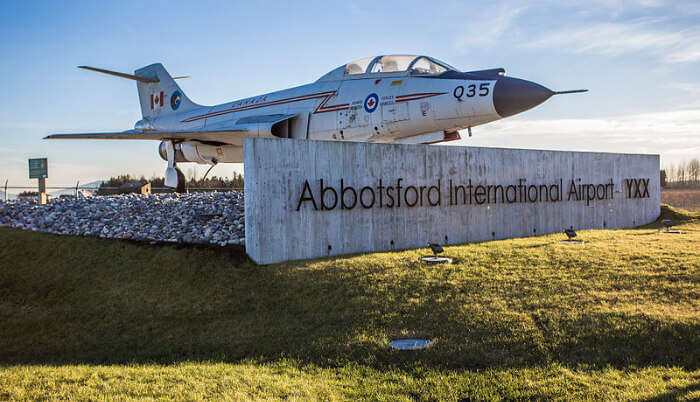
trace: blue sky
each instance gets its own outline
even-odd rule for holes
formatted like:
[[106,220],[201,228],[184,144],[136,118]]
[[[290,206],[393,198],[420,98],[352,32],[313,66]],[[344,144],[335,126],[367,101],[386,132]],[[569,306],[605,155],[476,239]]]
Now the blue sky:
[[[466,145],[620,152],[660,153],[664,165],[700,156],[700,1],[493,1],[489,2],[407,1],[186,2],[156,0],[107,2],[6,2],[0,15],[0,78],[4,95],[0,99],[0,182],[9,179],[11,185],[34,185],[27,177],[27,157],[49,157],[49,185],[83,183],[123,173],[148,176],[164,174],[164,163],[156,154],[156,141],[41,141],[42,136],[54,132],[117,131],[131,128],[140,117],[135,82],[76,69],[76,65],[90,65],[127,72],[154,62],[162,62],[172,75],[192,75],[179,83],[188,96],[200,104],[215,104],[311,82],[338,65],[357,58],[379,54],[403,53],[432,55],[464,70],[505,67],[509,75],[535,81],[555,90],[588,88],[590,93],[557,97],[526,113],[473,129],[474,137],[459,142]],[[224,164],[215,168],[212,174],[229,175],[241,166]]]

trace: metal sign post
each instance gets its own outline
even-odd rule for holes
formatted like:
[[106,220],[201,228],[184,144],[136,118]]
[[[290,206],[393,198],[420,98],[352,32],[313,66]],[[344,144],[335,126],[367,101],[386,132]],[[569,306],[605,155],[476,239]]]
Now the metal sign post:
[[48,176],[48,167],[47,158],[38,158],[34,159],[29,159],[29,178],[31,179],[35,178],[38,179],[38,191],[39,203],[44,206],[47,202],[46,185],[46,179]]

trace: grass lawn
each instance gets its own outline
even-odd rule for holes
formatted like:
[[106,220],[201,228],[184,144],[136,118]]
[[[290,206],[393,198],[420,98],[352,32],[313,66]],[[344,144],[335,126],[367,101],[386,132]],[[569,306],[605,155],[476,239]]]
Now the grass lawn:
[[[417,262],[427,249],[358,255],[256,267],[238,250],[171,246],[153,246],[95,238],[64,237],[0,227],[0,399],[68,398],[73,399],[177,398],[194,399],[459,399],[484,400],[541,399],[696,400],[700,398],[700,214],[664,208],[663,216],[677,220],[682,234],[660,234],[658,224],[629,230],[579,232],[584,245],[560,244],[563,234],[446,247],[446,254],[456,259],[453,265],[429,266]],[[387,346],[390,340],[409,337],[430,338],[435,344],[422,351],[394,351]]]

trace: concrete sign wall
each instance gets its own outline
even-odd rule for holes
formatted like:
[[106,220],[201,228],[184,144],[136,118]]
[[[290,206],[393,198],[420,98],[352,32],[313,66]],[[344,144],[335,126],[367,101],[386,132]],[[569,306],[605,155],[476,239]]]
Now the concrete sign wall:
[[276,139],[245,139],[244,150],[246,248],[250,257],[259,264],[351,253],[425,247],[427,243],[454,244],[555,233],[570,227],[577,229],[610,229],[643,225],[656,219],[660,212],[659,155],[647,155],[549,151],[448,146],[404,145]]

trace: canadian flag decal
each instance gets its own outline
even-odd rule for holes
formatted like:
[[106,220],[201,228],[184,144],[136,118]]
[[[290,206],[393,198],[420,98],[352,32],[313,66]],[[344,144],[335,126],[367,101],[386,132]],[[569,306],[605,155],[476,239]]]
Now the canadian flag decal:
[[161,91],[159,93],[155,94],[151,94],[151,99],[150,97],[151,103],[151,108],[153,111],[155,107],[162,107],[164,103],[164,93],[165,92]]

